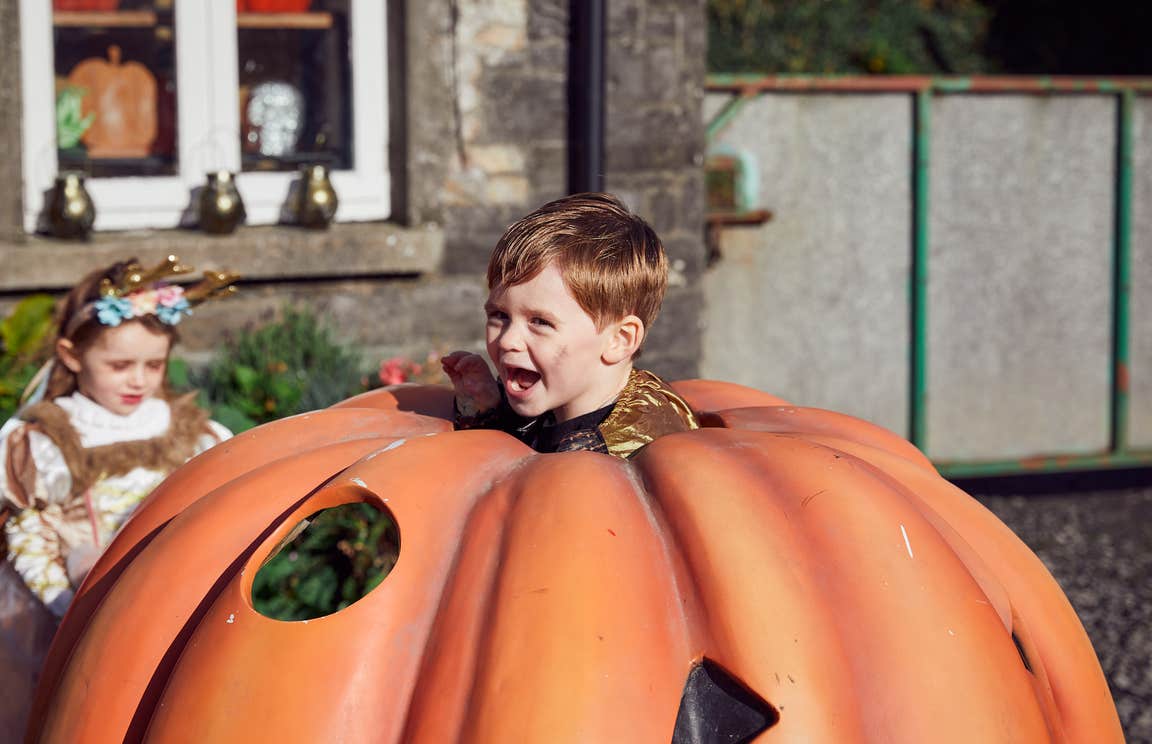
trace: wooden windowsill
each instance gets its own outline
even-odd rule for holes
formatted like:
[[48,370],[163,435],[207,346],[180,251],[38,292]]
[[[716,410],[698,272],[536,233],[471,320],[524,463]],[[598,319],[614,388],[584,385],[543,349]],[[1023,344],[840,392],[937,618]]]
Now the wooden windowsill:
[[237,24],[239,28],[248,29],[297,29],[320,30],[332,28],[333,24],[333,17],[331,13],[319,11],[317,12],[287,13],[240,13],[237,17]]
[[150,11],[54,11],[53,16],[53,24],[58,27],[139,28],[153,27],[157,25],[157,13]]
[[68,288],[87,271],[133,256],[146,264],[158,262],[169,254],[177,254],[182,261],[199,269],[230,269],[251,280],[354,277],[422,274],[438,270],[444,251],[443,230],[438,226],[405,227],[391,223],[342,223],[321,231],[284,226],[240,228],[228,236],[215,236],[192,230],[157,230],[97,233],[88,241],[63,241],[35,236],[22,243],[0,242],[0,292],[7,293]]

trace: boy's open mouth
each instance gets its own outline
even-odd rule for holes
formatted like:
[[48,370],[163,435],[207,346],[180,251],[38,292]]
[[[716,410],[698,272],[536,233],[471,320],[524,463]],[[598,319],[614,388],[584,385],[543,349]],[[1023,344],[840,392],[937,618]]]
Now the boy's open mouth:
[[530,388],[540,379],[540,374],[534,371],[526,369],[513,367],[507,367],[505,374],[505,383],[508,390],[513,392],[520,393],[527,391]]

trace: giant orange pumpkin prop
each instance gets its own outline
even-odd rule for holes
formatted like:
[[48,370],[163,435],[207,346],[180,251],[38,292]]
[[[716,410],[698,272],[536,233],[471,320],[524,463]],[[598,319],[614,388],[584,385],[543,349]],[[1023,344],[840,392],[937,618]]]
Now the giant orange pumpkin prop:
[[[791,406],[747,388],[699,381],[675,385],[708,426],[656,440],[629,462],[588,452],[539,455],[501,432],[450,430],[450,391],[412,386],[374,392],[329,409],[259,427],[211,450],[175,473],[128,523],[89,576],[53,645],[39,692],[30,740],[49,742],[701,742],[940,743],[1120,742],[1119,723],[1094,652],[1069,603],[1037,558],[992,514],[941,478],[914,447],[885,431],[848,416]],[[254,612],[250,597],[254,573],[301,519],[323,508],[360,500],[394,515],[402,546],[393,573],[363,599],[333,615],[311,621],[279,622]]]

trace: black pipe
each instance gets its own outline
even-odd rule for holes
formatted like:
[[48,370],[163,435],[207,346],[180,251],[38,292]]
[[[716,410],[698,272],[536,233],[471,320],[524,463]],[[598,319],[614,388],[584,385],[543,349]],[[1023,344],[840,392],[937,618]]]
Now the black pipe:
[[568,79],[568,193],[595,192],[604,191],[605,71],[606,0],[570,0],[570,34]]

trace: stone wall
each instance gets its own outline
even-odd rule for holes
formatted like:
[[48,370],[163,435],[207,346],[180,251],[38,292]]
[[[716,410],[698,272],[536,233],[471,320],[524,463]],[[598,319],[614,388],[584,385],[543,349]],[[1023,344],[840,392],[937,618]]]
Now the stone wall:
[[703,236],[705,205],[703,170],[705,144],[703,128],[690,118],[701,115],[707,37],[704,3],[681,0],[612,0],[609,5],[607,151],[606,188],[621,195],[633,208],[649,220],[662,238],[672,266],[669,290],[644,352],[643,365],[671,378],[698,377],[703,313],[701,278],[707,260]]
[[[484,271],[489,251],[509,223],[541,204],[566,192],[568,3],[561,0],[519,1],[491,3],[461,2],[452,41],[459,125],[454,132],[442,198],[446,237],[445,275],[474,276]],[[703,3],[683,0],[609,2],[608,6],[606,187],[651,222],[664,241],[673,267],[671,288],[645,349],[644,364],[670,377],[696,376],[698,368],[701,297],[697,283],[704,264],[703,128],[699,123],[706,42]]]
[[19,10],[16,0],[6,0],[0,3],[0,49],[5,50],[4,60],[0,62],[0,165],[0,180],[5,186],[0,192],[0,241],[16,241],[21,238],[22,224],[21,180],[18,176],[21,159],[21,124],[20,120],[21,102],[20,65],[11,63],[20,57]]
[[[187,329],[182,349],[191,359],[205,358],[218,344],[220,332],[267,319],[286,303],[313,307],[338,327],[338,336],[361,347],[368,358],[405,354],[417,358],[444,348],[481,348],[483,328],[484,270],[491,247],[510,222],[567,191],[568,0],[389,0],[390,118],[394,216],[373,239],[370,226],[335,226],[318,246],[304,244],[286,228],[244,228],[225,241],[191,233],[175,241],[186,247],[191,240],[206,264],[228,259],[238,271],[259,280],[249,284],[242,299],[201,315],[213,332]],[[697,375],[701,297],[697,283],[703,264],[703,132],[700,111],[704,74],[704,4],[699,0],[619,0],[611,3],[608,27],[607,186],[652,223],[664,239],[673,264],[673,285],[645,351],[644,365],[673,378]],[[128,247],[145,261],[159,258],[173,245],[172,237],[158,232],[121,241],[105,234],[71,264],[51,260],[61,244],[36,237],[21,246],[19,190],[12,188],[0,200],[0,313],[31,289],[62,290],[61,265],[76,274],[119,257]],[[20,184],[19,131],[19,54],[9,54],[0,63],[0,180]],[[17,0],[0,0],[0,41],[7,50],[18,49]],[[426,244],[430,234],[442,242],[424,261],[397,261],[396,240]],[[38,280],[16,268],[44,260],[54,263],[53,279]],[[357,256],[317,274],[304,268],[328,255]]]

